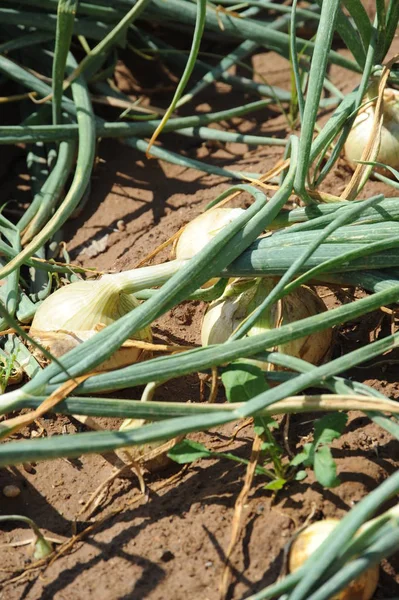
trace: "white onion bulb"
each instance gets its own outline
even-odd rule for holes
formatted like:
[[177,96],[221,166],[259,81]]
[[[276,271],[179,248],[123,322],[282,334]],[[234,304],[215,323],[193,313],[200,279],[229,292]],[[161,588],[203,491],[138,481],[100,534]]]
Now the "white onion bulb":
[[[201,338],[203,346],[225,342],[245,318],[261,303],[271,290],[274,285],[273,280],[264,278],[248,281],[242,280],[234,281],[226,287],[225,291],[221,298],[210,304],[202,325]],[[266,315],[262,316],[252,328],[248,331],[247,336],[257,335],[266,331],[325,311],[326,307],[321,299],[308,287],[301,286],[273,305]],[[300,358],[314,364],[320,364],[326,356],[331,348],[332,338],[332,330],[328,329],[281,345],[276,350],[289,355]]]
[[[134,460],[135,462],[142,463],[144,457],[164,444],[165,440],[161,441],[153,442],[141,445],[130,446],[123,449],[129,456],[131,460]],[[172,462],[167,455],[167,450],[157,456],[145,462],[146,469],[151,472],[156,472],[162,470]],[[143,419],[125,419],[121,425],[118,431],[125,431],[133,429],[137,429],[149,423],[150,422]]]
[[[291,547],[288,561],[289,571],[293,572],[300,568],[306,561],[318,548],[335,528],[340,521],[337,519],[326,519],[312,524],[302,531],[294,541]],[[361,574],[358,578],[354,580],[345,588],[331,598],[331,600],[370,600],[374,593],[378,583],[379,573],[379,568],[377,564]]]
[[[211,241],[213,237],[244,212],[244,209],[238,208],[225,208],[221,207],[210,210],[203,213],[187,224],[176,243],[174,247],[175,258],[178,260],[186,260],[193,257]],[[213,278],[201,286],[207,288],[217,283],[218,278]]]
[[[399,170],[399,91],[389,88],[384,91],[383,123],[381,129],[381,133],[380,146],[376,161],[387,165]],[[352,165],[354,169],[357,165],[354,161],[360,160],[364,149],[368,142],[371,135],[375,111],[375,102],[358,113],[344,147],[344,152],[347,159]],[[376,167],[375,170],[389,176],[390,174],[388,170]]]
[[[93,281],[78,281],[60,288],[45,299],[36,312],[30,330],[30,334],[56,357],[61,356],[79,344],[94,336],[98,330],[98,326],[109,325],[138,306],[139,302],[133,295],[123,292],[113,276],[104,276],[100,279]],[[136,362],[142,357],[143,350],[138,348],[121,348],[113,356],[101,365],[99,369],[108,369]],[[152,341],[151,328],[146,327],[135,334],[134,339]]]
[[215,208],[202,213],[186,225],[177,242],[175,248],[175,255],[177,260],[184,260],[192,258],[196,254],[218,233],[240,215],[244,213],[244,209],[238,208]]

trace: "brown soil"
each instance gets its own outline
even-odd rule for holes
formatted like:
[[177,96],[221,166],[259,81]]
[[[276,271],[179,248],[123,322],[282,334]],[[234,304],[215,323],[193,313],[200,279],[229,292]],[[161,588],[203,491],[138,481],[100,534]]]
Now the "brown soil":
[[[11,545],[30,538],[30,532],[14,523],[3,524],[0,549],[1,575],[4,582],[0,597],[9,600],[79,600],[89,598],[100,600],[162,600],[190,598],[216,600],[225,552],[229,542],[234,505],[243,483],[245,467],[223,460],[201,461],[184,470],[173,465],[156,475],[147,475],[149,498],[138,500],[137,479],[116,479],[94,516],[77,515],[94,490],[113,473],[111,464],[96,454],[71,461],[59,460],[37,464],[30,473],[22,467],[0,470],[0,489],[9,484],[18,484],[22,493],[15,499],[1,498],[1,514],[28,514],[49,537],[63,541],[97,521],[97,527],[44,570],[29,570],[32,559],[28,546]],[[229,184],[225,180],[147,158],[115,142],[100,143],[99,162],[93,178],[90,202],[66,231],[67,246],[73,260],[105,270],[121,270],[131,267],[198,213]],[[284,548],[298,527],[308,520],[342,516],[397,468],[398,443],[360,413],[352,413],[344,436],[332,446],[342,484],[331,490],[322,489],[310,472],[306,481],[291,484],[275,497],[263,488],[265,481],[257,476],[244,511],[243,530],[232,557],[233,579],[229,598],[240,599],[275,581],[284,570]],[[219,165],[261,173],[272,167],[281,155],[281,148],[248,148],[241,144],[212,145],[165,135],[168,147]],[[170,342],[187,344],[198,343],[199,324],[205,306],[198,301],[177,307],[157,322],[156,333]],[[230,440],[235,427],[231,425],[194,437],[215,450],[236,451],[239,456],[249,457],[252,440],[251,426],[240,431],[235,441]],[[335,355],[368,342],[371,334],[381,325],[381,313],[347,324],[337,336]],[[379,362],[369,368],[355,370],[349,374],[395,398],[399,393],[395,363]],[[286,119],[270,108],[246,119],[235,119],[233,125],[239,132],[253,132],[286,137]],[[253,66],[271,83],[289,89],[288,62],[269,52],[254,57]],[[199,379],[195,376],[166,383],[155,395],[162,400],[199,401],[200,395]],[[219,85],[200,97],[196,109],[202,111],[241,104],[250,98],[232,92],[227,86]],[[398,557],[385,561],[375,599],[399,596]],[[292,416],[289,432],[289,445],[294,451],[310,438],[315,415]],[[39,420],[47,435],[74,433],[83,427],[72,419],[49,417]],[[351,174],[342,161],[324,184],[325,190],[339,195]],[[330,77],[344,93],[357,85],[358,77],[333,66]],[[122,63],[118,69],[119,83],[125,92],[133,93],[137,82]],[[83,250],[108,233],[107,249],[91,259]],[[363,195],[382,191],[392,196],[392,189],[371,181]],[[160,94],[151,101],[165,107],[170,97]],[[124,390],[124,397],[139,398],[141,389]],[[325,297],[330,306],[339,301],[332,295]],[[383,332],[391,325],[386,315],[382,324]],[[118,427],[116,421],[102,421],[103,425]],[[121,219],[126,227],[121,232],[116,225]],[[20,574],[20,578],[10,583],[10,579]],[[276,433],[283,444],[281,431]]]

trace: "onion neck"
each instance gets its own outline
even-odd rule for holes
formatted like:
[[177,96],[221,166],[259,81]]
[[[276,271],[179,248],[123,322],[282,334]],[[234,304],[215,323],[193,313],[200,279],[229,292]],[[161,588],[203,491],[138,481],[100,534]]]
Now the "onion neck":
[[23,400],[30,396],[22,392],[22,388],[19,388],[8,392],[1,394],[0,399],[0,415],[4,415],[8,413],[23,407]]
[[184,266],[188,262],[185,260],[176,260],[156,265],[123,271],[119,273],[103,275],[101,279],[105,283],[109,283],[117,287],[119,292],[131,293],[148,288],[159,286],[163,284],[167,281]]
[[[256,292],[249,308],[251,312],[258,308],[270,294],[275,286],[275,279],[259,278],[257,279]],[[277,315],[277,311],[274,309],[274,305],[266,309],[260,316],[251,330],[251,335],[255,335],[258,329],[261,330],[269,330],[275,328],[277,325],[276,319]]]
[[[238,302],[241,306],[242,314],[246,316],[241,319],[240,325],[236,329],[240,327],[259,306],[271,292],[275,284],[274,280],[265,278],[257,278],[248,282],[249,286],[240,296]],[[248,336],[256,335],[272,329],[276,326],[274,315],[275,311],[269,308],[259,316],[255,323],[247,333]]]
[[379,79],[375,78],[372,78],[368,89],[366,95],[367,101],[372,101],[375,105],[376,99],[378,97],[379,87]]

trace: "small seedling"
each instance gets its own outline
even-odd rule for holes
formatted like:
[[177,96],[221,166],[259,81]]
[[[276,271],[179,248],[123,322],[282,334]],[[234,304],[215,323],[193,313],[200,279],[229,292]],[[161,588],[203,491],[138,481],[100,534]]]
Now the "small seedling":
[[[273,436],[272,431],[279,425],[271,417],[254,417],[254,432],[261,437],[262,441],[261,453],[262,465],[258,464],[256,468],[256,473],[267,477],[270,481],[264,488],[276,491],[283,488],[289,478],[288,472],[290,465],[282,463],[284,452]],[[230,365],[222,372],[222,381],[225,387],[226,395],[229,402],[240,402],[248,400],[269,389],[263,372],[258,366],[243,360]],[[212,452],[200,443],[189,440],[184,440],[175,446],[168,454],[169,458],[180,464],[190,463],[202,458],[226,458],[244,464],[248,464],[248,460],[240,458],[231,453]],[[271,463],[273,468],[267,468],[266,463]]]
[[[306,467],[313,466],[316,478],[319,483],[325,487],[330,488],[335,487],[341,483],[336,473],[336,464],[333,458],[329,445],[334,440],[340,437],[345,427],[348,418],[346,413],[332,413],[325,416],[315,422],[314,437],[313,442],[305,444],[302,452],[301,452],[289,463],[293,466],[302,465]],[[304,478],[305,472],[300,470],[297,475],[301,474],[301,478]]]
[[8,384],[15,381],[16,382],[20,381],[19,371],[15,367],[15,353],[9,355],[2,351],[0,355],[0,393],[4,393],[6,389]]
[[[186,439],[175,445],[168,453],[168,457],[179,464],[185,464],[193,462],[200,459],[221,458],[225,458],[246,465],[250,462],[246,459],[241,458],[232,453],[216,452],[209,450],[203,444],[190,440]],[[257,464],[256,471],[257,474],[265,475],[274,480],[274,474],[268,470]]]

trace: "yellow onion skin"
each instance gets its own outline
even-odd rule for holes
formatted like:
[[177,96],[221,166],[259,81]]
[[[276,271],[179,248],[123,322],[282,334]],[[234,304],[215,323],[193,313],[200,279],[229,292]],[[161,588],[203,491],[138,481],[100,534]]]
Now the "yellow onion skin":
[[[37,310],[31,325],[30,335],[49,351],[54,357],[59,357],[95,335],[100,327],[109,325],[138,306],[139,302],[133,295],[122,292],[108,280],[101,279],[94,281],[79,281],[60,288],[48,297]],[[99,371],[118,368],[142,360],[145,356],[143,349],[132,347],[122,347],[95,370]],[[151,342],[152,338],[151,329],[147,327],[135,334],[134,339]]]
[[[302,286],[291,293],[282,299],[282,316],[280,326],[294,322],[326,311],[326,306],[319,296],[308,287]],[[323,362],[331,350],[333,339],[333,332],[331,328],[287,343],[279,346],[279,351],[292,356],[296,356],[315,365],[320,364]]]
[[186,260],[192,258],[224,228],[239,216],[245,212],[242,208],[215,208],[201,214],[187,224],[180,236],[175,246],[175,256],[177,260]]
[[[233,332],[254,308],[259,303],[253,302],[255,290],[250,289],[240,294],[224,297],[210,304],[209,308],[203,319],[201,335],[202,346],[226,342]],[[327,310],[323,302],[309,287],[301,286],[273,305],[268,316],[251,328],[247,334],[249,336],[260,334],[270,329],[294,322]],[[331,328],[278,346],[277,351],[300,358],[316,365],[322,363],[331,349],[333,332]],[[258,300],[262,300],[270,288],[270,283],[262,280],[260,284],[268,287]]]
[[[288,563],[289,571],[293,572],[300,568],[306,561],[318,548],[335,528],[339,522],[339,519],[328,519],[316,522],[309,526],[300,533],[291,546]],[[379,567],[377,564],[361,574],[358,578],[354,580],[345,588],[331,598],[331,600],[370,600],[375,592],[378,583],[379,575]]]
[[[387,165],[399,170],[399,91],[388,88],[384,92],[384,110],[383,123],[381,129],[381,135],[380,146],[376,161]],[[375,103],[368,106],[363,110],[358,113],[344,147],[345,157],[355,169],[358,163],[353,162],[360,160],[364,149],[370,138],[375,112]],[[387,176],[393,176],[388,170],[380,167],[375,167],[375,170]]]

